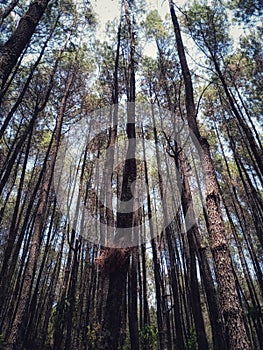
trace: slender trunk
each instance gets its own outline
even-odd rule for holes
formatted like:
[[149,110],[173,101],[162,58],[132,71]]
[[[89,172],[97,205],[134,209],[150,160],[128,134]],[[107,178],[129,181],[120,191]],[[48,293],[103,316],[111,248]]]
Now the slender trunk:
[[24,278],[22,286],[21,297],[19,301],[16,315],[7,343],[6,350],[16,350],[21,342],[24,332],[23,324],[26,318],[30,296],[31,288],[38,260],[40,245],[43,233],[44,225],[46,218],[47,204],[56,158],[58,150],[63,118],[66,107],[66,104],[73,78],[73,73],[69,80],[62,100],[55,131],[55,143],[50,163],[43,180],[38,208],[37,211],[35,225],[33,234]]
[[[17,220],[22,193],[22,190],[24,182],[26,169],[32,137],[33,127],[34,123],[31,123],[29,134],[28,142],[21,176],[18,190],[16,202],[11,222],[7,243],[5,248],[4,253],[0,275],[0,297],[1,303],[0,301],[1,307],[5,301],[7,293],[7,287],[10,283],[10,274],[8,273],[9,267],[9,260],[11,256],[16,237],[17,230],[15,229],[17,226]],[[3,311],[2,307],[1,308]]]
[[47,240],[45,243],[44,253],[38,273],[36,284],[34,287],[34,291],[30,302],[29,313],[29,321],[27,327],[26,333],[24,339],[24,344],[30,337],[33,341],[37,331],[37,327],[36,320],[39,316],[39,312],[41,312],[41,306],[40,308],[41,303],[45,297],[46,292],[45,285],[45,279],[43,279],[43,275],[46,276],[48,275],[47,271],[47,267],[46,262],[49,257],[50,241],[55,238],[52,234],[52,230],[54,222],[54,218],[56,207],[56,203],[55,201],[52,211],[52,215],[49,212],[47,216],[51,215],[47,236]]
[[[36,69],[41,61],[42,58],[44,54],[46,48],[54,32],[58,22],[58,18],[53,27],[50,34],[44,44],[36,61],[31,69],[29,74],[22,89],[22,90],[16,99],[16,101],[12,107],[10,109],[1,127],[0,132],[0,139],[1,139],[10,121],[21,103],[27,91],[31,81]],[[54,74],[56,70],[58,62],[57,58],[52,74],[51,72],[51,81],[53,80]],[[61,55],[60,53],[59,58]]]
[[215,264],[216,274],[220,296],[222,311],[226,325],[226,337],[230,350],[243,349],[249,349],[249,343],[242,313],[242,308],[239,301],[232,265],[227,243],[225,230],[221,212],[219,192],[214,167],[207,140],[203,139],[200,134],[196,119],[196,115],[191,77],[186,58],[179,25],[175,12],[173,2],[169,0],[170,10],[172,20],[176,39],[178,53],[184,80],[185,88],[185,101],[187,113],[187,118],[189,126],[199,142],[202,148],[206,191],[206,206],[208,221],[208,227],[210,244]]
[[[149,226],[150,234],[151,238],[151,243],[153,259],[153,264],[154,276],[156,296],[157,308],[157,323],[159,336],[158,337],[158,344],[161,349],[164,346],[163,325],[162,309],[161,298],[161,288],[160,263],[158,257],[157,250],[157,246],[156,248],[157,243],[154,238],[154,231],[152,219],[152,213],[154,209],[152,208],[150,195],[149,188],[149,182],[147,164],[145,161],[145,182],[147,186],[147,207]],[[144,137],[143,140],[143,151],[144,159],[146,159],[146,154]],[[144,135],[143,129],[142,134]]]
[[142,295],[143,300],[142,305],[143,303],[143,323],[144,327],[150,324],[149,306],[148,302],[147,287],[146,266],[146,248],[144,243],[141,247],[142,257],[142,283],[143,297]]
[[0,11],[0,24],[1,26],[5,18],[7,18],[12,11],[16,6],[18,4],[19,0],[12,0],[10,4],[7,7]]
[[[106,305],[106,313],[103,327],[104,333],[103,345],[110,350],[114,350],[118,349],[120,342],[120,336],[122,320],[123,299],[124,295],[128,270],[130,253],[129,249],[117,248],[110,248],[107,253],[108,264],[110,265],[110,270],[108,274],[109,282],[109,287]],[[125,206],[127,200],[133,202],[133,197],[131,189],[131,185],[136,179],[137,174],[136,171],[135,148],[136,145],[135,140],[135,80],[134,57],[134,34],[127,1],[123,0],[124,10],[129,33],[130,47],[128,90],[128,97],[127,116],[126,131],[128,139],[128,148],[123,171],[123,178],[121,192],[121,206]],[[117,214],[117,232],[114,238],[114,244],[119,245],[123,237],[123,229],[126,228],[133,230],[134,219],[133,210],[128,211],[123,208]],[[125,242],[128,246],[130,242],[126,242],[124,237]],[[118,265],[118,271],[115,270]]]
[[130,268],[129,279],[129,285],[128,289],[129,293],[128,292],[129,298],[129,326],[130,334],[131,346],[131,350],[139,350],[139,344],[138,323],[138,319],[137,296],[137,263],[138,253],[136,248],[132,253],[132,260]]
[[[200,350],[208,346],[206,338],[204,339],[205,334],[204,323],[202,326],[203,320],[201,313],[200,304],[201,302],[199,292],[197,291],[198,285],[197,274],[196,276],[195,256],[194,251],[196,252],[200,266],[201,277],[204,283],[205,290],[208,303],[209,315],[211,324],[213,339],[213,346],[214,350],[220,350],[224,348],[223,344],[224,344],[223,330],[220,321],[220,317],[217,299],[215,293],[211,272],[208,262],[206,252],[202,247],[200,233],[197,224],[194,224],[187,232],[188,242],[189,240],[190,258],[193,271],[190,277],[193,281],[191,290],[193,294],[196,294],[192,301],[192,306],[194,310],[195,323],[197,328],[197,334],[200,333],[200,338],[198,342]],[[181,195],[183,211],[185,216],[188,214],[193,219],[195,215],[193,207],[192,197],[185,160],[183,154],[179,156],[183,178],[183,187]]]
[[[179,300],[179,286],[176,268],[175,269],[176,264],[174,250],[172,241],[172,237],[173,233],[170,226],[166,230],[165,235],[168,245],[168,249],[171,266],[171,279],[173,295],[174,303],[175,326],[176,328],[176,344],[179,349],[185,349],[185,345],[184,341],[182,325],[183,323],[181,317],[179,306],[180,305]],[[154,109],[152,107],[152,113],[153,129],[155,146],[155,150],[157,161],[157,168],[161,170],[160,153],[158,142],[158,137],[156,127],[155,117],[154,113]],[[163,186],[161,177],[158,172],[159,177],[158,181],[159,191],[161,195],[162,203],[162,207],[164,215],[164,222],[166,222],[168,217],[167,211],[167,207],[165,202],[163,199]]]
[[3,88],[7,80],[19,57],[27,45],[30,41],[40,20],[43,15],[50,0],[38,0],[31,3],[28,10],[21,19],[16,29],[12,34],[8,41],[5,43],[1,49],[0,70],[0,86]]
[[240,113],[237,107],[234,99],[231,93],[228,88],[227,84],[224,77],[222,73],[219,65],[215,56],[211,53],[211,55],[215,68],[216,71],[220,79],[223,86],[224,91],[229,102],[229,104],[233,113],[237,119],[239,124],[245,135],[254,157],[262,177],[263,177],[263,156],[262,152],[255,141],[252,131],[251,131],[246,122]]
[[71,268],[71,276],[69,286],[67,299],[69,303],[68,311],[65,315],[66,323],[66,332],[65,349],[72,349],[72,337],[74,334],[73,318],[74,318],[76,299],[76,289],[78,273],[79,261],[79,256],[78,258],[79,252],[80,242],[76,239],[74,250],[72,267]]

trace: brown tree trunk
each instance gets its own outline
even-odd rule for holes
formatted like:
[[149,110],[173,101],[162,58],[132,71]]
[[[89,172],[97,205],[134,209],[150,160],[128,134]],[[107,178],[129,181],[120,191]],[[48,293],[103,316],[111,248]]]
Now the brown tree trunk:
[[69,79],[66,86],[60,109],[55,131],[55,142],[53,151],[50,162],[42,183],[41,194],[37,211],[35,225],[33,234],[24,278],[22,286],[21,296],[18,305],[17,311],[7,343],[6,350],[15,350],[20,345],[25,330],[23,324],[27,315],[27,312],[30,299],[31,288],[38,259],[41,239],[43,232],[44,224],[46,215],[48,198],[57,154],[58,150],[63,118],[66,107],[67,99],[69,95],[70,89],[73,79],[73,73]]
[[[106,252],[109,268],[108,274],[109,282],[109,287],[106,305],[106,311],[103,329],[103,346],[110,350],[115,350],[119,348],[120,342],[120,335],[122,322],[123,308],[123,301],[125,290],[130,257],[130,253],[129,249],[119,248],[111,248]],[[134,58],[135,48],[133,26],[130,18],[128,2],[124,0],[123,3],[129,34],[129,45],[130,53],[129,62],[128,93],[127,120],[126,127],[126,131],[128,139],[128,146],[126,159],[124,164],[122,185],[121,192],[121,206],[126,205],[126,201],[133,201],[133,197],[131,189],[131,184],[136,180],[137,174],[136,170],[135,149],[136,145],[135,140],[136,135],[135,132],[135,65]],[[125,209],[117,213],[117,232],[114,238],[114,244],[118,246],[123,236],[122,229],[127,228],[133,231],[134,217],[133,211],[127,213]],[[132,245],[132,241],[131,243],[124,241],[128,245]]]
[[249,343],[242,313],[242,308],[240,304],[236,287],[234,275],[232,267],[224,225],[221,212],[219,192],[212,159],[210,153],[208,141],[201,137],[196,120],[196,114],[191,77],[186,58],[179,25],[175,12],[173,2],[169,0],[170,11],[173,24],[179,57],[185,85],[185,101],[188,123],[190,128],[201,145],[203,153],[203,163],[205,179],[206,193],[206,206],[208,222],[208,227],[210,244],[214,260],[222,310],[226,326],[226,338],[231,350],[238,349],[249,350]]
[[[213,283],[211,271],[207,260],[206,249],[202,248],[201,236],[196,222],[187,232],[187,235],[189,243],[190,256],[192,269],[196,271],[195,259],[192,261],[195,256],[194,252],[196,253],[200,266],[201,277],[204,284],[208,305],[210,321],[211,321],[213,348],[215,350],[220,350],[224,349],[224,341],[222,325],[220,321],[220,315],[216,296],[216,292]],[[189,217],[194,220],[195,213],[194,212],[192,196],[188,178],[188,174],[184,155],[181,153],[179,157],[183,179],[183,187],[181,195],[183,211],[186,216],[188,212]],[[198,282],[196,272],[190,272],[190,273],[193,277],[189,276],[194,280],[193,282],[191,290],[193,294],[197,294],[195,298],[193,298],[192,303],[194,310],[195,323],[197,325],[197,334],[200,333],[199,348],[202,349],[208,346],[207,341],[204,337],[204,323],[201,327],[203,320],[198,321],[201,316],[201,310],[195,309],[200,307],[201,302],[199,292],[195,291],[198,287]],[[198,302],[199,306],[196,305]]]
[[12,11],[16,6],[18,4],[19,0],[12,0],[11,2],[6,8],[2,9],[1,8],[0,15],[0,25],[2,24],[4,19],[7,18]]
[[[0,300],[1,310],[3,313],[3,307],[8,292],[8,288],[10,284],[10,279],[13,273],[9,274],[9,262],[13,249],[16,237],[17,231],[17,225],[19,210],[20,203],[22,194],[22,189],[24,182],[26,169],[32,137],[34,123],[32,121],[29,126],[29,135],[27,147],[21,176],[17,196],[16,202],[13,214],[9,231],[8,237],[3,256],[2,266],[0,274]],[[19,164],[19,162],[16,163]]]
[[43,15],[50,0],[36,0],[31,3],[28,10],[21,19],[16,29],[12,34],[8,41],[5,43],[1,49],[0,68],[0,84],[1,88],[3,88],[7,80],[19,57],[29,42],[40,20]]
[[258,171],[259,168],[259,178],[263,178],[263,155],[261,150],[257,144],[254,138],[252,131],[251,131],[242,115],[239,112],[234,99],[229,90],[226,82],[219,65],[215,56],[211,52],[211,56],[215,67],[216,72],[218,75],[223,87],[225,93],[232,111],[234,115],[237,119],[240,126],[246,137],[246,141],[247,141],[251,149],[253,155],[255,159],[256,163],[257,166],[255,170]]
[[[43,46],[37,59],[32,67],[23,87],[13,106],[10,109],[1,127],[0,132],[0,137],[1,139],[10,121],[17,110],[23,99],[27,91],[31,81],[36,69],[41,61],[45,52],[45,50],[54,32],[58,22],[58,18]],[[52,81],[53,78],[56,71],[58,62],[61,56],[61,52],[55,63],[50,79]],[[0,93],[0,102],[5,92],[4,90],[3,93]]]
[[137,257],[138,253],[136,248],[132,253],[132,260],[129,273],[129,277],[128,282],[129,280],[128,293],[129,305],[128,309],[129,317],[129,325],[131,345],[131,350],[139,350],[139,342],[138,323],[138,319],[137,296]]

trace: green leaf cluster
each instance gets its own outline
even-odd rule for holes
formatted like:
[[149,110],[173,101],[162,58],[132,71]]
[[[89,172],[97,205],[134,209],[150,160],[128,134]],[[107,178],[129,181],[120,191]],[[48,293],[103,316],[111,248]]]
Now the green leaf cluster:
[[227,16],[225,9],[223,7],[216,5],[208,5],[205,3],[195,1],[191,7],[186,11],[185,22],[186,27],[197,44],[205,53],[207,55],[211,57],[221,54],[221,55],[225,55],[228,49],[231,42],[228,32],[229,32],[229,28]]

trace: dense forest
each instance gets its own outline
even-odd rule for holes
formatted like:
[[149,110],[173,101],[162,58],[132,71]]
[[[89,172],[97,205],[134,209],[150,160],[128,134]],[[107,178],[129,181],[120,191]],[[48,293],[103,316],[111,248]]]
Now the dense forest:
[[[106,22],[105,35],[101,36],[100,13],[95,13],[96,1],[80,0],[1,0],[0,9],[0,242],[0,349],[7,350],[226,350],[263,350],[263,132],[262,128],[263,94],[263,51],[262,0],[190,0],[185,2],[163,1],[159,13],[153,1],[119,0],[115,18]],[[110,6],[114,1],[97,0]]]

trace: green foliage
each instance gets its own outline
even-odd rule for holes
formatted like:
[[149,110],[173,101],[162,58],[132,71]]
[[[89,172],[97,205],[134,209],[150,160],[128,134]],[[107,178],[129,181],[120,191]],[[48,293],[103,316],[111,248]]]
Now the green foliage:
[[139,335],[141,344],[148,344],[151,350],[152,349],[157,349],[158,341],[158,331],[156,326],[151,324],[150,325],[146,325],[143,329],[139,331]]
[[121,350],[131,350],[131,344],[129,332],[126,334],[124,345],[123,343],[123,345]]
[[188,338],[186,340],[186,345],[188,350],[195,350],[197,346],[197,337],[196,332],[194,328],[193,328],[189,330]]
[[157,10],[150,11],[146,18],[146,21],[141,24],[145,27],[145,28],[147,36],[153,38],[158,39],[167,37],[167,32],[165,28],[162,20]]
[[[40,51],[59,15],[59,22],[40,62],[34,70],[28,89],[12,119],[0,144],[3,170],[7,170],[4,161],[25,131],[36,105],[47,97],[47,106],[39,115],[35,123],[23,187],[16,228],[18,240],[22,237],[21,228],[25,223],[24,238],[18,258],[14,278],[15,282],[20,268],[25,268],[28,249],[35,220],[35,210],[27,217],[26,212],[31,200],[53,132],[68,76],[73,73],[74,77],[67,102],[62,129],[63,135],[75,121],[84,118],[94,118],[91,112],[111,104],[115,77],[116,42],[119,19],[107,25],[107,42],[96,41],[94,34],[95,17],[88,1],[59,0],[50,4],[34,36],[27,53],[12,81],[1,110],[3,116],[7,115],[21,92]],[[113,336],[98,323],[99,310],[105,303],[108,287],[96,269],[94,259],[99,248],[91,243],[86,244],[82,239],[71,244],[62,213],[53,212],[59,217],[51,218],[54,205],[52,192],[48,200],[41,245],[37,259],[37,268],[31,284],[37,287],[36,310],[30,330],[34,337],[31,348],[44,342],[52,346],[54,331],[61,329],[63,341],[70,325],[73,338],[78,336],[79,348],[86,347],[90,350],[105,349]],[[208,87],[202,96],[198,115],[199,131],[209,142],[218,181],[221,187],[224,200],[238,232],[240,224],[237,219],[238,210],[255,250],[257,241],[254,237],[254,223],[248,196],[240,181],[240,171],[233,156],[235,152],[247,168],[252,166],[251,157],[244,145],[244,136],[238,127],[236,119],[232,115],[217,78],[213,72]],[[140,27],[142,1],[129,1],[130,15],[138,19],[134,24],[137,103],[148,102],[151,95],[163,107],[167,106],[168,94],[175,111],[183,118],[185,114],[184,92],[173,31],[169,27],[170,18],[164,22],[157,10],[150,11]],[[172,236],[178,260],[168,273],[168,258],[162,250],[166,243],[165,234],[156,240],[158,262],[154,263],[150,243],[145,246],[146,272],[142,275],[143,264],[138,259],[138,284],[143,292],[147,294],[150,324],[142,328],[139,333],[141,347],[150,350],[158,350],[158,337],[156,305],[157,293],[157,281],[155,272],[165,288],[161,290],[162,298],[170,288],[172,272],[178,274],[178,284],[182,294],[187,288],[187,256],[184,252],[184,235],[178,234]],[[240,41],[240,48],[219,63],[224,62],[223,72],[230,91],[237,95],[234,84],[239,88],[246,103],[254,117],[262,114],[262,28],[256,28]],[[195,1],[186,13],[185,24],[198,45],[208,57],[226,55],[229,43],[227,16],[222,3],[207,5],[204,0],[200,2]],[[1,242],[7,241],[18,192],[26,143],[24,142],[14,164],[0,200],[1,218]],[[118,89],[120,105],[125,99],[129,84],[129,33],[124,18],[121,29],[120,55],[118,65]],[[95,150],[105,151],[108,135],[103,133],[103,116],[89,124],[96,130],[101,126],[101,132],[88,145]],[[255,16],[260,0],[233,0],[232,5],[243,15]],[[143,48],[140,39],[145,34],[147,40],[157,41],[157,57],[144,57],[140,54]],[[213,266],[204,219],[200,218],[198,225],[202,239],[201,249],[208,251],[208,262]],[[155,166],[156,158],[154,154],[148,164],[148,173],[153,185],[158,188],[159,174]],[[84,174],[85,183],[92,184],[90,173],[95,169],[95,159],[88,157]],[[189,350],[197,348],[197,331],[193,328],[188,331],[186,342]],[[5,22],[4,31],[0,38],[0,44],[5,42],[16,22],[11,18]],[[131,345],[128,324],[120,332],[124,343],[122,350],[131,350]],[[201,77],[202,71],[191,69],[195,86],[194,94],[200,94],[195,87],[208,76]],[[262,316],[262,309],[250,306],[247,310],[247,316],[254,320]],[[183,305],[182,321],[193,316],[187,299]],[[227,151],[226,156],[229,174],[221,152],[217,131]],[[113,178],[114,183],[113,194],[120,194],[117,169]],[[149,125],[143,134],[148,143],[153,139],[153,130]],[[20,0],[17,17],[21,16],[28,5],[28,1]],[[236,146],[233,152],[228,146],[229,137],[226,131],[228,126]],[[144,164],[141,160],[138,164],[138,181],[144,172]],[[238,199],[239,210],[233,206],[232,185]],[[119,127],[116,142],[122,142],[126,137]],[[235,244],[229,248],[234,261],[238,259]],[[206,309],[204,315],[206,329],[210,332],[210,321]],[[233,227],[226,221],[227,234],[231,240]],[[46,250],[48,225],[50,225],[50,249]],[[66,42],[66,47],[61,55],[53,77],[56,60]],[[245,234],[237,232],[241,244],[245,244]],[[119,113],[119,126],[126,125],[122,118],[124,113]],[[4,337],[0,335],[0,349],[5,349]],[[248,267],[252,266],[251,259],[247,256]],[[40,328],[47,320],[47,330]],[[205,297],[200,288],[202,305]],[[33,199],[37,203],[39,199],[38,193]],[[12,306],[12,299],[8,300],[6,305]],[[47,95],[49,84],[53,90]],[[72,258],[76,252],[76,265]],[[145,277],[148,286],[142,285]],[[250,169],[248,176],[255,176]],[[0,259],[4,255],[0,247]],[[143,321],[139,313],[139,325]],[[240,278],[245,287],[246,280]],[[172,307],[170,316],[176,311]],[[43,271],[39,268],[43,261]],[[40,284],[35,283],[40,276]],[[74,307],[79,307],[78,315]],[[190,55],[191,46],[187,46]],[[245,291],[249,302],[249,293]],[[15,311],[10,308],[8,314]],[[88,199],[89,189],[85,194]]]
[[204,51],[206,55],[211,56],[222,54],[226,54],[227,51],[230,44],[230,39],[228,33],[229,27],[226,12],[222,6],[216,6],[215,4],[209,5],[195,1],[191,7],[186,11],[186,15],[185,24],[193,38],[200,48]]
[[[252,117],[257,118],[259,122],[262,116],[263,100],[262,88],[263,70],[263,56],[262,58],[263,47],[261,38],[263,33],[263,28],[256,28],[247,33],[249,34],[240,38],[240,47],[232,54],[225,59],[227,76],[232,78],[228,82],[230,87],[233,84],[242,91],[242,99],[245,101],[247,109]],[[257,129],[260,133],[260,128]]]
[[87,332],[86,334],[88,343],[91,349],[95,349],[97,343],[98,343],[101,331],[101,324],[97,323],[95,323],[95,324],[87,326]]
[[230,9],[234,10],[234,15],[236,20],[240,23],[248,23],[254,18],[260,18],[261,15],[262,17],[263,11],[262,0],[232,0],[227,2]]
[[0,335],[0,350],[4,350],[6,346],[6,344],[4,340],[4,337],[1,333]]

